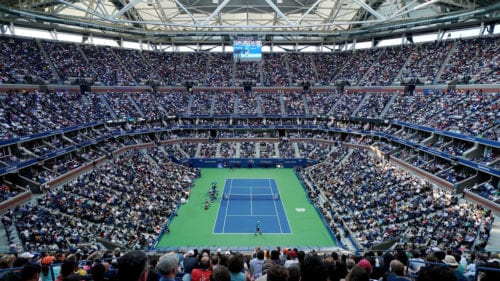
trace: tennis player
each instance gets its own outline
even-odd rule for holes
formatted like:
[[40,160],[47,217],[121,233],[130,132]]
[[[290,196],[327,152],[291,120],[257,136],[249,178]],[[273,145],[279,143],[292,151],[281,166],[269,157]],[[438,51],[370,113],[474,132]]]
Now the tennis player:
[[257,221],[255,235],[260,234],[262,234],[260,226],[260,221]]

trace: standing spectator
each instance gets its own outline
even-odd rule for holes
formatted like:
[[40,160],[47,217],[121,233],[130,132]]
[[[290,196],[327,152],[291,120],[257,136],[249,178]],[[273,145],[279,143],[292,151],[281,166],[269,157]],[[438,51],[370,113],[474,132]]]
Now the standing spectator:
[[253,258],[250,262],[250,274],[253,281],[262,275],[262,268],[264,261],[264,251],[262,250],[258,250],[258,251],[255,258]]
[[291,250],[288,254],[289,258],[284,264],[285,268],[288,268],[294,264],[298,264],[299,262],[298,258],[297,257],[297,252],[295,250]]
[[147,280],[148,274],[148,258],[145,252],[136,250],[135,251],[131,251],[121,257],[118,261],[118,266],[117,279],[121,281],[143,281]]
[[57,273],[55,269],[55,268],[51,266],[53,261],[55,260],[55,256],[45,256],[41,261],[41,274],[40,276],[42,281],[50,281],[54,280],[57,275],[58,277],[59,271],[59,267],[57,267]]
[[183,281],[190,281],[191,279],[191,274],[193,269],[197,263],[197,257],[196,259],[197,254],[197,250],[190,250],[187,255],[187,257],[183,260],[184,274],[182,278]]
[[[148,277],[147,281],[157,281],[160,279],[160,275],[157,269],[157,265],[159,260],[159,257],[156,255],[149,255],[149,268]],[[179,264],[180,266],[181,262],[179,262]]]
[[60,268],[60,272],[57,277],[56,280],[57,281],[61,281],[66,277],[74,273],[77,268],[77,266],[76,262],[72,260],[68,260],[63,262]]
[[191,273],[191,280],[194,281],[206,281],[210,280],[210,276],[212,272],[212,268],[210,262],[210,258],[209,256],[204,254],[200,260],[199,266],[193,269]]
[[245,273],[244,268],[244,259],[242,254],[238,253],[237,253],[232,256],[231,257],[229,261],[228,268],[230,272],[231,277],[231,281],[248,281],[250,280],[250,276]]

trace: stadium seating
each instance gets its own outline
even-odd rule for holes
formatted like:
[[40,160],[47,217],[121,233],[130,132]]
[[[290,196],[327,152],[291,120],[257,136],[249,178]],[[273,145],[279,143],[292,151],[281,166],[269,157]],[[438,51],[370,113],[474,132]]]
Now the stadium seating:
[[[324,86],[334,86],[338,81],[355,86],[382,86],[399,85],[411,81],[422,84],[443,83],[498,83],[498,38],[471,39],[332,53],[267,53],[261,62],[233,62],[229,53],[165,53],[6,37],[0,37],[0,61],[4,66],[0,71],[0,84],[26,84],[49,83],[54,85],[92,83],[96,86],[175,86],[158,91],[152,87],[146,90],[113,88],[89,92],[50,89],[4,90],[0,94],[0,140],[6,143],[0,147],[0,167],[15,169],[28,186],[1,180],[0,202],[5,202],[22,193],[62,176],[66,173],[105,157],[113,157],[113,152],[130,146],[181,139],[185,142],[163,144],[149,150],[148,157],[138,151],[129,151],[95,170],[64,185],[61,190],[49,190],[38,200],[39,205],[19,208],[14,215],[18,218],[18,229],[26,250],[35,251],[66,248],[74,242],[95,242],[98,237],[132,248],[145,249],[152,245],[196,174],[195,170],[176,165],[167,158],[306,158],[318,164],[301,172],[302,177],[313,183],[312,195],[323,194],[330,202],[316,202],[327,219],[341,218],[329,221],[333,232],[341,226],[366,248],[398,237],[403,242],[470,249],[474,243],[481,244],[488,238],[475,235],[480,230],[474,222],[481,220],[491,224],[491,214],[478,206],[468,205],[463,212],[451,193],[438,191],[387,164],[356,151],[352,152],[339,148],[344,143],[373,147],[451,184],[457,184],[475,177],[478,170],[418,150],[419,145],[454,158],[460,158],[498,170],[500,165],[497,147],[481,145],[479,154],[474,152],[478,139],[499,142],[500,94],[474,90],[446,89],[422,92],[368,91],[359,90],[337,91],[331,87],[316,91],[300,90],[302,80]],[[144,171],[168,171],[183,174],[182,179],[162,183],[174,187],[175,193],[166,195],[155,189],[153,193],[135,189],[130,174],[139,172],[141,183],[150,181],[151,175]],[[498,202],[498,191],[490,179],[483,179],[467,189],[493,202]],[[147,209],[126,211],[127,207],[146,197],[153,200],[153,205],[162,200],[169,207],[159,214]],[[244,91],[239,88],[220,89],[238,85],[244,80],[258,85],[272,87],[265,91]],[[406,200],[391,214],[393,203],[386,200],[394,196]],[[204,88],[188,93],[183,87],[186,80]],[[52,234],[35,220],[41,218],[53,225]],[[120,218],[111,213],[135,218],[122,228]],[[381,181],[373,185],[380,197],[374,199],[367,183],[374,183],[376,179]],[[407,141],[414,147],[402,146],[391,138]],[[343,175],[356,175],[354,179],[333,177],[333,173]],[[397,122],[404,122],[426,129],[416,130]],[[269,126],[288,126],[288,130],[273,130]],[[465,228],[448,226],[465,222],[470,225]],[[431,237],[434,228],[444,229],[437,236]],[[315,130],[301,130],[299,126],[312,126]],[[219,127],[211,131],[197,127]],[[122,184],[112,185],[109,177]],[[460,133],[460,138],[444,133]],[[330,127],[344,132],[331,133]],[[248,141],[255,138],[267,138],[261,141]],[[126,197],[127,192],[134,192],[134,196]],[[412,225],[425,220],[425,225]],[[133,160],[135,167],[126,164]],[[351,163],[342,162],[346,157]]]

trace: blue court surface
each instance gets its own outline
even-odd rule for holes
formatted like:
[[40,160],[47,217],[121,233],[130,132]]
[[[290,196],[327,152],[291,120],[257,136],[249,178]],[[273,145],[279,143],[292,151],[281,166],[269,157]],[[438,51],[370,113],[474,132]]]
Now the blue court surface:
[[244,234],[254,234],[256,230],[256,225],[259,224],[262,234],[289,234],[291,231],[278,188],[274,179],[226,179],[223,192],[220,206],[218,212],[214,229],[214,233],[225,234],[235,234],[239,233]]

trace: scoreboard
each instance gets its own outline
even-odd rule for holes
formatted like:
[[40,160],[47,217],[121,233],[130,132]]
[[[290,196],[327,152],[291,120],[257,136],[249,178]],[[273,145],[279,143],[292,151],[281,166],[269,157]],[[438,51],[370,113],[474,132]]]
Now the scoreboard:
[[259,36],[235,36],[233,39],[233,56],[236,61],[259,61],[262,57],[262,41]]

